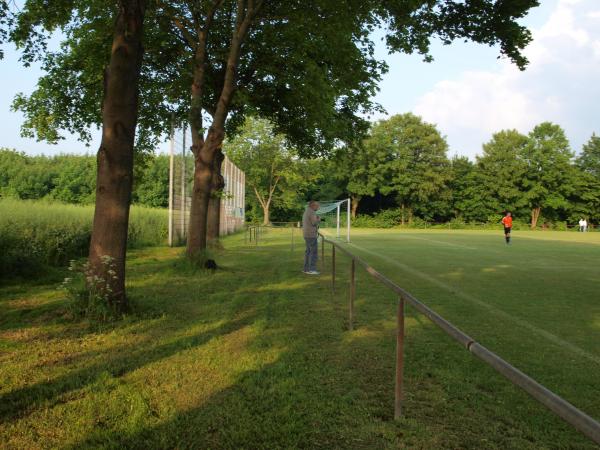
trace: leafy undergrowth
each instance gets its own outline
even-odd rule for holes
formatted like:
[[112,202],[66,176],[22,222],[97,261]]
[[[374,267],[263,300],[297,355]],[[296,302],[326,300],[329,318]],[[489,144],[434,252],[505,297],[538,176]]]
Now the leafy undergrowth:
[[[336,295],[331,295],[329,275],[308,276],[301,273],[302,250],[290,251],[288,235],[266,237],[259,246],[246,246],[241,235],[225,238],[225,250],[216,255],[221,269],[214,274],[182,268],[179,249],[153,248],[130,252],[128,288],[136,312],[118,323],[100,326],[65,321],[66,304],[56,286],[13,285],[0,290],[0,441],[4,448],[249,448],[339,448],[362,449],[393,448],[489,448],[494,449],[591,448],[595,446],[440,333],[422,317],[408,313],[404,418],[393,421],[395,335],[394,298],[359,271],[355,331],[347,331],[347,285],[343,276]],[[347,273],[347,262],[339,261],[339,270]]]

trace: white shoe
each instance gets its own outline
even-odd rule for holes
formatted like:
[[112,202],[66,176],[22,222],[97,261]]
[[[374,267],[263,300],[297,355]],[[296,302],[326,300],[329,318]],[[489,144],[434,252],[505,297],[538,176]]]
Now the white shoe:
[[307,274],[314,275],[320,275],[320,272],[316,271],[310,271],[308,272],[307,273]]

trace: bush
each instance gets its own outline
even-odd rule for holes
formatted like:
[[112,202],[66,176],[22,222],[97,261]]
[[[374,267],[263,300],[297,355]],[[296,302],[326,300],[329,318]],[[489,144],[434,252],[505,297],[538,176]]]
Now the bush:
[[389,210],[384,210],[372,216],[366,215],[361,215],[352,220],[352,225],[356,227],[377,228],[391,228],[400,224],[401,220],[402,214],[400,209],[387,209]]
[[[31,275],[39,272],[45,266],[66,266],[70,260],[87,255],[89,247],[94,207],[90,206],[69,205],[44,201],[28,201],[5,199],[0,199],[0,270],[3,275]],[[128,247],[137,247],[163,244],[167,236],[167,211],[133,206],[131,210]]]

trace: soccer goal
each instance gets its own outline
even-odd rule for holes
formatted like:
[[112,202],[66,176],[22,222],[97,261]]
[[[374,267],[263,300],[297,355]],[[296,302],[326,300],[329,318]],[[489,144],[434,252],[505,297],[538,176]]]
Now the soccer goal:
[[330,233],[334,232],[336,237],[341,240],[343,234],[345,236],[346,242],[350,242],[351,214],[351,198],[346,199],[329,201],[319,201],[320,207],[315,213],[322,218],[320,228],[325,231]]

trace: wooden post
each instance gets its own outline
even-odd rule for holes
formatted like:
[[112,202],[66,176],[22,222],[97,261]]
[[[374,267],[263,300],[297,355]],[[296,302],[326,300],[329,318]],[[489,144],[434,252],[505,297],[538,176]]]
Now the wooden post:
[[351,263],[350,287],[349,315],[349,330],[352,331],[353,329],[354,305],[355,295],[355,267],[356,263],[354,258],[352,258]]
[[322,258],[321,259],[322,270],[324,273],[325,269],[325,240],[324,236],[321,236],[321,254]]
[[335,293],[335,285],[336,267],[336,253],[335,246],[332,242],[332,292]]
[[404,355],[404,299],[400,296],[398,300],[397,321],[397,338],[396,361],[395,399],[395,406],[394,417],[397,421],[401,416],[401,411],[403,392],[403,377]]

